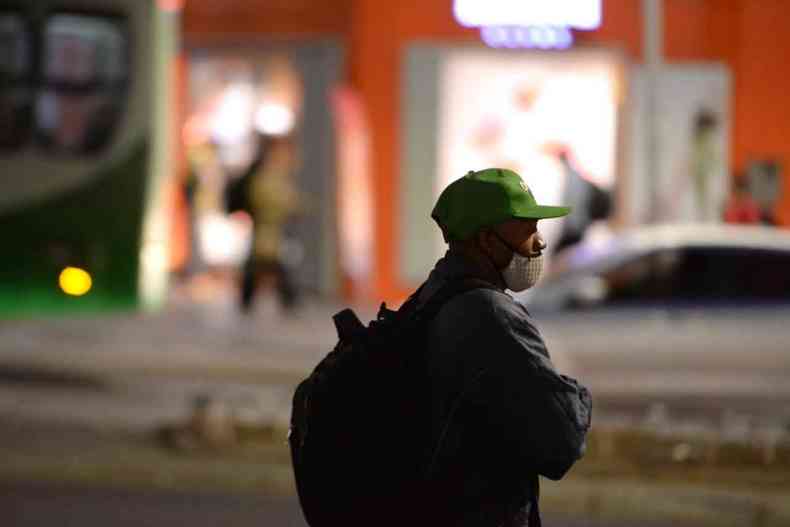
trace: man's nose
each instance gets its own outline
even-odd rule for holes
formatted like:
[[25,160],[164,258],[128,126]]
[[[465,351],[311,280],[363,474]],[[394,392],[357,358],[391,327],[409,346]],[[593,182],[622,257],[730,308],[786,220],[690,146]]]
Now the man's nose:
[[533,241],[533,252],[540,252],[545,249],[547,245],[543,237],[538,233],[535,237]]

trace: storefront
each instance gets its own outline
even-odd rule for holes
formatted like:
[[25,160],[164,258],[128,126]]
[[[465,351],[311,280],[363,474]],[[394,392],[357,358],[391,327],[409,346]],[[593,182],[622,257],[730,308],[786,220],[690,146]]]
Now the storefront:
[[[365,224],[366,211],[372,211],[372,229],[359,229],[349,236],[341,224],[336,260],[342,280],[350,291],[375,299],[400,300],[412,289],[435,249],[429,207],[439,180],[453,177],[458,159],[445,153],[450,130],[460,131],[466,124],[453,122],[463,117],[464,92],[443,86],[451,82],[467,83],[474,60],[482,60],[491,69],[495,63],[522,62],[514,71],[541,65],[543,72],[559,71],[579,60],[604,81],[601,96],[606,112],[578,119],[602,123],[606,146],[580,146],[593,180],[616,190],[614,216],[619,222],[681,220],[688,205],[662,208],[662,203],[678,201],[671,195],[652,198],[653,215],[642,217],[638,186],[677,186],[664,176],[634,177],[639,168],[640,65],[644,54],[644,3],[632,0],[603,0],[599,28],[573,32],[574,46],[566,51],[491,50],[482,42],[479,29],[462,27],[453,15],[453,1],[391,2],[371,0],[272,2],[239,0],[222,4],[193,0],[184,7],[185,38],[188,43],[240,42],[262,37],[313,41],[330,38],[342,44],[347,98],[358,135],[346,154],[362,188],[369,184],[373,192],[366,198],[347,200],[342,210],[359,208],[361,212],[349,225]],[[733,173],[745,170],[755,161],[770,161],[780,168],[790,162],[790,119],[782,101],[787,67],[784,58],[790,50],[790,39],[783,30],[790,17],[790,5],[780,1],[664,0],[661,4],[663,62],[671,77],[660,85],[664,98],[675,104],[679,95],[687,98],[659,135],[691,138],[675,148],[678,161],[668,162],[659,174],[677,172],[678,163],[689,163],[695,130],[715,131],[704,150],[713,152],[702,165],[715,166],[713,210],[719,208]],[[774,217],[779,225],[790,225],[790,194],[786,190],[776,198]],[[508,81],[520,95],[514,100],[526,106],[539,100],[536,89],[515,78]],[[418,83],[434,75],[434,92],[420,91]],[[435,115],[427,126],[416,125],[426,118],[421,109],[433,107]],[[487,128],[482,115],[480,141],[498,124]],[[537,109],[555,106],[564,104],[543,99]],[[500,158],[485,158],[468,162],[500,162]],[[432,147],[415,139],[415,128]],[[574,141],[555,133],[551,140]],[[368,258],[348,258],[348,251]],[[517,126],[529,128],[526,117]],[[568,119],[582,110],[567,111]],[[332,185],[337,193],[341,176]],[[549,187],[545,199],[553,200]]]

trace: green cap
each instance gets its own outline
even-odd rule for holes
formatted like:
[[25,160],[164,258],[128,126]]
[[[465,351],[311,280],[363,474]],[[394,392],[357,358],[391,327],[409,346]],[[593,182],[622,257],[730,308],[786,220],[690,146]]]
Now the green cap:
[[432,212],[432,217],[439,225],[449,240],[464,241],[482,229],[490,227],[511,219],[542,219],[566,216],[570,211],[569,207],[539,205],[528,187],[517,173],[509,169],[490,168],[476,172],[471,171],[461,178],[451,183],[441,194]]

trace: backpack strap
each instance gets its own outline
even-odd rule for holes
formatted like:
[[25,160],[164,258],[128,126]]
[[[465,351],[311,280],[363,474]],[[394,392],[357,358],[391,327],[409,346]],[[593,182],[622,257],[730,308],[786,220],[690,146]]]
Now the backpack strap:
[[337,313],[332,317],[338,334],[339,340],[349,340],[358,334],[364,331],[365,327],[353,310],[347,308]]

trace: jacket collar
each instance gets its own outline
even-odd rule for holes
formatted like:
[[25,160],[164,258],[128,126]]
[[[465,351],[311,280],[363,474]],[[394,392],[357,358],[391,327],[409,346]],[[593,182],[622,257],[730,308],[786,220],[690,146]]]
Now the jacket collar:
[[472,278],[478,279],[490,283],[504,292],[500,275],[492,266],[481,265],[472,258],[458,251],[448,250],[445,254],[436,264],[424,285],[419,292],[417,299],[418,305],[422,305],[448,282]]
[[497,288],[502,289],[502,278],[498,271],[491,265],[485,265],[470,256],[459,251],[448,250],[443,258],[438,261],[434,271],[441,277],[447,280],[465,279],[472,278],[479,279],[490,283],[496,286]]

